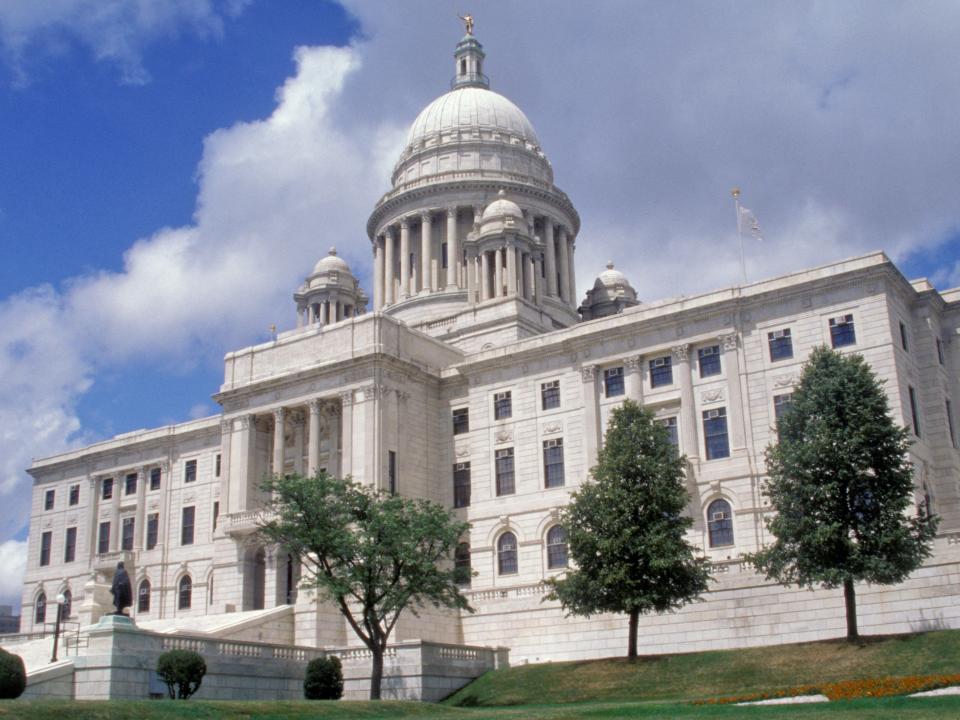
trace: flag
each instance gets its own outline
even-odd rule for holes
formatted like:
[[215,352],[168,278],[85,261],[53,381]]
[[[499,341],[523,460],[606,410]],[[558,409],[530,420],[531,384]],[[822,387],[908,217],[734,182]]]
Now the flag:
[[763,239],[762,233],[757,219],[752,211],[743,206],[739,206],[740,217],[739,218],[741,232],[747,231],[755,238],[759,240]]

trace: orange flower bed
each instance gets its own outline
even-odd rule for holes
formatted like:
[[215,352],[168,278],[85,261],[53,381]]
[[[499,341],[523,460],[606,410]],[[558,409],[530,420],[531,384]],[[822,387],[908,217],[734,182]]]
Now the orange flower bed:
[[894,677],[851,680],[815,685],[804,685],[772,691],[694,701],[694,704],[703,705],[729,704],[817,694],[822,694],[832,701],[871,697],[882,697],[911,694],[960,684],[960,674],[942,674],[938,675]]

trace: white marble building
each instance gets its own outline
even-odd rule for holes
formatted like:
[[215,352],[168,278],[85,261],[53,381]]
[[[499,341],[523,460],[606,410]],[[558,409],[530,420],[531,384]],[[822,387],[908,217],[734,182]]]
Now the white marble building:
[[621,617],[566,618],[556,605],[543,602],[542,580],[565,569],[567,548],[556,515],[594,463],[610,409],[628,397],[643,403],[669,426],[688,462],[692,539],[715,563],[715,580],[705,602],[641,623],[643,653],[816,639],[844,632],[841,591],[798,591],[766,582],[738,560],[767,541],[763,520],[764,447],[771,441],[774,417],[789,399],[804,359],[820,343],[862,354],[884,380],[895,419],[913,429],[917,498],[942,517],[935,556],[902,586],[859,589],[862,630],[868,634],[960,625],[960,461],[955,430],[960,289],[938,292],[927,281],[909,281],[879,252],[768,280],[694,296],[642,303],[624,275],[608,265],[581,304],[576,298],[575,255],[580,219],[572,202],[559,188],[531,123],[512,102],[489,89],[480,42],[468,34],[456,46],[453,88],[426,107],[413,123],[387,192],[376,204],[366,226],[373,248],[372,308],[349,268],[334,252],[322,259],[295,294],[297,324],[272,341],[226,354],[219,416],[125,435],[35,462],[29,554],[23,597],[23,631],[51,621],[53,597],[69,592],[71,618],[88,624],[109,608],[108,584],[117,561],[123,559],[133,579],[137,622],[167,619],[200,629],[205,616],[291,606],[292,623],[271,628],[271,639],[301,646],[357,645],[340,615],[297,588],[298,569],[284,554],[258,543],[253,533],[265,474],[327,470],[388,491],[441,502],[473,525],[456,558],[477,571],[467,594],[476,613],[406,615],[394,638],[510,647],[512,661],[592,657],[623,653],[627,621]]

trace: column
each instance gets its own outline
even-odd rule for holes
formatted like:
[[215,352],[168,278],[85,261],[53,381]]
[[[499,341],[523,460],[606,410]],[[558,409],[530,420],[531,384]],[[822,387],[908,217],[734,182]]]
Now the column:
[[377,312],[381,311],[384,305],[385,279],[383,237],[377,236],[374,240],[374,311]]
[[320,419],[322,401],[316,397],[308,401],[309,417],[308,436],[307,440],[308,444],[308,457],[307,472],[310,477],[315,476],[319,468],[319,458],[321,426]]
[[[241,430],[240,441],[237,448],[237,459],[241,462],[237,462],[238,491],[235,498],[235,503],[231,508],[230,512],[237,512],[251,509],[254,504],[259,477],[256,466],[256,416],[252,414],[240,417]],[[230,497],[233,501],[233,492]]]
[[584,415],[585,470],[584,477],[588,476],[591,469],[597,461],[599,426],[599,414],[597,388],[596,384],[597,368],[594,364],[581,367],[583,387]]
[[567,304],[571,304],[571,291],[569,282],[570,278],[568,244],[566,238],[566,231],[565,227],[561,225],[558,229],[558,234],[557,241],[559,252],[560,295],[562,300]]
[[533,299],[536,305],[541,305],[543,294],[543,260],[542,255],[538,252],[534,252],[534,266]]
[[411,272],[410,263],[410,248],[409,225],[408,219],[403,218],[400,224],[401,228],[400,235],[400,299],[404,299],[410,296],[410,276]]
[[305,419],[301,410],[295,410],[292,416],[294,427],[294,473],[301,475],[304,473],[303,458],[305,438]]
[[134,551],[141,551],[144,545],[143,541],[145,534],[145,495],[147,478],[145,468],[141,466],[137,468],[137,479],[136,502],[134,533]]
[[572,235],[568,239],[568,248],[569,284],[571,295],[571,307],[576,309],[578,305],[578,299],[576,282],[575,261],[575,241]]
[[625,388],[627,397],[641,405],[643,400],[642,391],[642,359],[640,355],[628,357],[625,361]]
[[446,222],[447,256],[448,262],[446,272],[446,289],[455,289],[458,285],[457,271],[460,263],[460,251],[458,246],[456,222],[457,218],[457,208],[451,207],[446,210]]
[[352,418],[353,410],[353,391],[340,392],[341,410],[341,425],[342,431],[341,454],[340,471],[342,477],[348,477],[352,472],[352,450],[353,428]]
[[432,291],[436,289],[432,281],[432,275],[431,271],[432,261],[432,216],[429,211],[421,214],[421,246],[420,250],[421,270],[421,289]]
[[384,304],[390,305],[396,302],[396,274],[395,243],[395,232],[392,226],[385,228],[384,240],[385,248],[384,255],[385,275],[384,284],[385,282]]
[[113,477],[113,492],[110,510],[110,536],[109,551],[114,552],[119,551],[120,547],[121,530],[120,525],[120,505],[122,492],[124,491],[124,478],[122,474],[115,474]]
[[284,462],[284,440],[285,410],[282,406],[273,410],[274,420],[273,447],[273,474],[278,475],[283,475],[284,470],[283,466]]
[[496,248],[494,255],[494,280],[493,297],[499,297],[503,295],[503,279],[504,247]]
[[502,250],[506,255],[506,295],[511,296],[516,296],[518,288],[517,285],[517,273],[516,248],[511,244]]
[[296,327],[299,329],[303,327],[304,321],[304,309],[299,307],[297,309],[297,323]]
[[100,498],[98,491],[97,476],[87,475],[88,493],[88,501],[87,514],[88,530],[87,534],[88,548],[88,557],[92,560],[96,555],[98,535],[98,513]]
[[534,253],[528,253],[526,256],[526,277],[527,281],[526,296],[531,302],[536,302],[537,268],[534,258]]
[[557,283],[557,265],[554,238],[554,228],[552,220],[548,217],[544,217],[544,240],[546,248],[546,294],[552,297],[556,297],[558,292]]
[[340,444],[339,409],[331,404],[327,404],[327,427],[330,434],[328,468],[329,472],[335,477],[341,477],[340,470],[341,463],[340,456]]
[[675,380],[679,380],[680,390],[680,427],[682,435],[682,451],[689,459],[694,460],[699,459],[699,444],[696,413],[689,360],[689,344],[683,344],[672,347]]
[[230,484],[233,420],[231,419],[221,419],[220,425],[221,439],[221,464],[220,483],[221,493],[220,498],[221,506],[221,512],[225,514],[229,512],[230,503],[231,483]]
[[490,281],[489,252],[483,251],[480,255],[480,261],[481,265],[479,283],[480,281],[481,301],[485,301],[490,299],[490,289],[491,283]]
[[477,302],[476,273],[477,257],[471,253],[475,251],[468,251],[465,270],[466,272],[466,281],[468,300],[468,305],[472,306]]
[[741,398],[740,366],[738,348],[738,337],[735,333],[720,336],[724,351],[723,359],[725,366],[729,395],[729,399],[727,403],[728,429],[730,437],[731,450],[746,448],[746,443],[743,406]]

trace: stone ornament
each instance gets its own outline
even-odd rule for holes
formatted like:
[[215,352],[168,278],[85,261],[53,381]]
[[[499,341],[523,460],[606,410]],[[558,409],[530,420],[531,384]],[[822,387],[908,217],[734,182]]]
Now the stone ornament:
[[495,440],[499,443],[504,443],[512,441],[513,437],[512,432],[504,428],[497,431],[495,435]]
[[794,374],[783,374],[785,375],[775,376],[773,382],[775,388],[780,388],[792,386],[798,381],[798,376]]
[[558,422],[553,423],[549,423],[544,426],[543,431],[544,434],[553,434],[558,433],[562,431],[563,427],[562,423]]
[[673,354],[679,362],[684,362],[688,361],[690,344],[684,343],[672,347],[671,350]]
[[724,399],[724,393],[722,388],[715,388],[717,389],[706,390],[701,393],[701,401],[704,403],[713,403],[721,401]]

